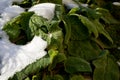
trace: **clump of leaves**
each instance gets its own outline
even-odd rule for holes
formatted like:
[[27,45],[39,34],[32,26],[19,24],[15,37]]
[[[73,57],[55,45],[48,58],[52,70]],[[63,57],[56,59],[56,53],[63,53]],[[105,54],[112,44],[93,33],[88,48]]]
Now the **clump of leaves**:
[[[91,79],[96,80],[119,80],[119,71],[120,71],[116,62],[116,60],[107,49],[111,49],[113,47],[114,41],[111,37],[107,31],[105,26],[112,23],[117,23],[117,22],[112,16],[109,12],[108,10],[101,8],[92,8],[79,6],[78,8],[72,8],[69,12],[65,11],[64,6],[60,5],[62,1],[61,0],[55,1],[48,0],[48,2],[60,3],[59,4],[59,6],[56,6],[55,14],[55,18],[53,20],[49,21],[48,21],[42,17],[30,12],[26,12],[8,22],[4,27],[3,30],[6,31],[12,41],[14,42],[14,40],[19,39],[14,43],[18,43],[22,44],[32,39],[33,36],[37,34],[38,35],[42,36],[42,38],[48,42],[48,46],[46,50],[48,53],[46,56],[32,64],[28,66],[23,70],[15,74],[10,80],[79,80],[85,80],[85,77],[86,78],[84,74],[88,74],[89,75]],[[32,1],[31,5],[32,4],[37,4],[37,1]],[[39,2],[47,2],[47,0],[43,0]],[[20,39],[19,38],[20,36],[24,36],[24,38]],[[106,13],[110,15],[108,15],[104,14]],[[24,32],[24,34],[21,33]]]

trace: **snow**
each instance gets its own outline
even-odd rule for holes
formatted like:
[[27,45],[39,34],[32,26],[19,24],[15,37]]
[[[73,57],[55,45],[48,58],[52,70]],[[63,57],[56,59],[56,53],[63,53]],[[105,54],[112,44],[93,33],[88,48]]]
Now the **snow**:
[[[75,8],[80,6],[73,0],[62,0],[63,4],[69,9]],[[80,5],[84,7],[88,7],[88,4],[80,3]]]
[[52,20],[54,16],[55,6],[55,4],[51,3],[42,3],[35,5],[31,7],[28,11],[32,11],[36,13],[36,14],[45,18],[49,20]]
[[[14,5],[9,6],[4,8],[6,9],[2,10],[0,10],[1,11],[2,11],[0,17],[0,29],[2,29],[3,25],[7,22],[13,18],[17,16],[21,13],[25,11],[25,9],[20,7],[21,6]],[[1,4],[1,3],[0,2],[0,4]]]
[[2,34],[4,35],[1,35],[5,37],[2,37],[2,40],[0,40],[0,55],[1,63],[0,67],[1,69],[1,73],[0,80],[8,80],[8,78],[13,76],[16,72],[20,71],[26,67],[28,65],[36,61],[36,60],[41,58],[47,54],[46,51],[43,50],[46,48],[47,44],[47,42],[43,40],[40,36],[34,36],[33,40],[27,44],[25,45],[17,45],[10,42],[5,36],[6,36],[8,35]]
[[5,8],[11,6],[12,4],[12,2],[18,2],[19,3],[23,1],[24,0],[0,0],[0,15],[2,13]]
[[120,6],[120,2],[113,2],[113,5]]
[[18,2],[19,3],[23,1],[24,0],[12,0],[12,2]]
[[2,13],[5,8],[10,6],[11,4],[12,6],[11,0],[0,0],[0,15]]
[[[25,11],[24,9],[19,6],[15,5],[11,6],[10,6],[4,9],[4,11],[1,15],[3,18],[10,17],[10,19],[11,19],[16,16]],[[6,15],[7,15],[7,16],[6,17]]]
[[120,61],[117,61],[118,66],[120,66]]
[[62,0],[63,4],[65,4],[68,8],[69,9],[73,8],[74,7],[79,7],[77,3],[76,3],[72,0]]
[[[30,64],[41,58],[47,54],[47,51],[46,53],[45,49],[47,46],[47,42],[43,40],[40,36],[34,36],[34,38],[30,42],[25,45],[17,45],[13,43],[12,44],[9,40],[9,36],[3,31],[2,30],[3,27],[5,23],[9,21],[13,18],[17,16],[21,13],[24,12],[24,9],[16,5],[12,5],[11,3],[13,2],[10,0],[0,0],[0,13],[1,14],[0,17],[0,75],[1,73],[0,78],[0,80],[8,80],[8,78],[12,77],[16,72],[20,71]],[[40,5],[40,3],[38,6],[34,6],[30,11],[35,11],[35,13],[48,19],[49,20],[53,20],[51,19],[55,16],[54,15],[55,4],[49,3],[45,3],[45,5],[43,4]],[[3,5],[5,6],[1,7]],[[18,0],[13,0],[16,1]],[[38,11],[35,10],[40,10]],[[38,8],[39,7],[41,8]]]

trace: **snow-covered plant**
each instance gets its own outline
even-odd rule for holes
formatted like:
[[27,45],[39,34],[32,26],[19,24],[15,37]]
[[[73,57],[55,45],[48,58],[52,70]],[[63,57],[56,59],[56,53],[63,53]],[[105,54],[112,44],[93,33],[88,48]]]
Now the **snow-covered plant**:
[[[20,13],[10,10],[7,11],[11,13],[7,13],[10,20],[7,21],[3,20],[7,17],[2,15],[6,9],[12,7],[12,5],[2,8],[3,11],[0,16],[0,24],[2,28],[0,31],[0,73],[1,71],[0,80],[8,80],[59,80],[80,80],[87,80],[87,78],[95,80],[119,80],[119,60],[115,59],[114,54],[111,55],[112,52],[109,52],[114,43],[110,35],[106,30],[106,25],[108,29],[111,24],[115,24],[112,22],[116,22],[108,10],[101,8],[96,4],[99,0],[94,2],[96,3],[94,5],[91,0],[83,1],[87,3],[82,5],[83,0],[29,0],[25,0],[18,5],[25,8],[27,7],[26,11],[22,11],[20,8]],[[16,16],[9,17],[13,12]],[[53,3],[47,3],[51,1]],[[87,7],[88,3],[90,7]],[[117,24],[117,30],[119,25]],[[87,75],[89,77],[86,77],[86,73]],[[117,7],[119,6],[114,6]]]
[[[0,60],[1,64],[0,62],[0,80],[6,80],[13,76],[16,72],[20,71],[30,64],[36,61],[36,60],[41,58],[46,55],[46,51],[44,51],[47,46],[47,42],[43,40],[40,36],[34,36],[32,40],[33,41],[31,41],[25,45],[17,45],[11,42],[10,41],[8,36],[4,31],[0,30]],[[15,5],[11,6],[8,5],[7,8],[5,5],[5,9],[1,10],[2,11],[1,13],[1,17],[0,19],[1,25],[0,24],[1,30],[2,28],[6,22],[10,21],[13,18],[17,16],[21,13],[24,12],[24,9],[20,7]],[[48,19],[49,20],[53,20],[51,19],[55,16],[54,15],[55,4],[49,3],[46,3],[42,4],[36,5],[29,9],[29,11],[33,11],[38,15]],[[1,5],[2,3],[2,2],[0,3]]]
[[17,16],[21,13],[25,11],[24,9],[19,6],[15,5],[7,7],[6,7],[1,14],[0,23],[0,25],[1,29],[3,25],[7,22],[13,18]]
[[47,42],[43,40],[40,36],[35,36],[32,40],[32,41],[25,45],[18,45],[11,43],[8,39],[4,39],[4,36],[8,36],[4,34],[1,34],[0,35],[3,35],[1,36],[0,45],[1,45],[0,48],[0,62],[1,60],[0,67],[0,71],[1,75],[0,76],[0,80],[7,80],[11,77],[17,72],[22,70],[23,69],[28,65],[36,61],[36,60],[41,58],[46,55],[46,51],[43,50],[46,48],[47,44]]

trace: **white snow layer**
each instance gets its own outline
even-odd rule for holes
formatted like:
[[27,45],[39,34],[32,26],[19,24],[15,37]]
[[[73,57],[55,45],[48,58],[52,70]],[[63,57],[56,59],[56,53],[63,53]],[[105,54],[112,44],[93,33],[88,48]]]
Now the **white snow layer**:
[[120,61],[117,61],[117,63],[120,67]]
[[32,11],[36,13],[36,14],[45,18],[49,20],[52,20],[54,16],[55,6],[55,4],[51,3],[42,3],[35,5],[31,7],[28,11]]
[[0,67],[1,71],[0,69],[1,74],[0,76],[0,80],[8,80],[8,78],[12,77],[16,72],[20,71],[26,67],[28,65],[34,62],[38,59],[39,59],[46,55],[46,51],[43,50],[46,48],[47,44],[47,42],[43,40],[40,36],[34,36],[34,39],[33,37],[32,41],[25,45],[17,45],[10,42],[5,36],[6,36],[8,35],[5,35],[4,31],[3,34],[4,35],[0,34],[3,36],[4,36],[0,41],[0,60],[1,62]]
[[[63,4],[66,5],[67,8],[70,9],[75,8],[80,6],[73,0],[62,0]],[[80,5],[84,7],[88,7],[88,4],[80,3]]]
[[[43,40],[40,36],[34,36],[34,37],[28,44],[24,45],[17,45],[13,43],[12,44],[9,40],[9,38],[5,32],[1,30],[5,23],[18,15],[23,12],[24,12],[24,9],[20,7],[15,5],[11,6],[9,5],[5,5],[4,6],[5,3],[4,2],[10,1],[8,0],[0,0],[0,9],[1,13],[0,18],[1,16],[0,21],[0,75],[1,73],[0,78],[0,80],[8,80],[8,78],[12,77],[16,72],[20,71],[30,64],[41,58],[47,54],[47,51],[46,53],[45,49],[47,46],[47,42]],[[48,10],[48,6],[52,8],[52,11],[54,7],[53,5],[55,4],[49,4],[51,5],[46,5],[47,7],[43,9],[43,8],[41,9],[40,7],[40,9],[44,11],[44,9],[47,10]],[[40,15],[46,18],[47,15],[47,19],[52,19],[53,17],[54,16],[49,16],[52,18],[48,18],[48,16],[45,12],[46,16],[44,15]],[[51,15],[53,15],[51,10],[49,10],[50,14]],[[2,9],[1,7],[1,3],[4,7]],[[6,3],[7,4],[9,3]]]
[[5,8],[11,6],[12,4],[12,2],[19,2],[17,3],[24,1],[22,0],[0,0],[0,15],[2,13]]
[[74,7],[79,7],[77,3],[76,3],[72,0],[62,0],[63,4],[65,4],[68,8],[69,9],[73,8]]
[[120,6],[120,2],[114,2],[111,4],[118,6]]

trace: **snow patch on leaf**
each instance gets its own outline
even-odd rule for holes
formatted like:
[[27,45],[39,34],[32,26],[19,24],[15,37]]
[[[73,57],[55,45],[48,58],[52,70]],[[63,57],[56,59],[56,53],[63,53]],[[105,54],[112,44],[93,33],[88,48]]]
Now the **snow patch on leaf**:
[[28,65],[36,61],[36,60],[41,58],[47,54],[47,52],[43,50],[47,47],[47,42],[43,40],[40,36],[34,36],[34,37],[31,42],[25,45],[17,45],[10,42],[9,40],[3,39],[0,40],[0,62],[1,60],[0,67],[1,72],[0,79],[1,80],[8,80],[8,78],[13,76],[16,72],[20,71],[26,67]]
[[9,21],[13,18],[17,16],[21,13],[25,11],[24,9],[19,6],[15,5],[7,7],[3,10],[3,11],[0,16],[1,16],[0,21],[0,28],[2,29],[4,24]]
[[36,14],[45,18],[49,20],[52,20],[54,16],[55,4],[51,3],[41,3],[36,5],[35,5],[28,10],[28,11],[32,11],[36,13]]
[[[1,73],[0,78],[0,80],[7,80],[15,74],[15,73],[20,71],[24,69],[25,67],[46,55],[48,53],[45,50],[45,49],[47,46],[47,42],[43,40],[40,36],[34,36],[34,37],[28,44],[24,45],[17,45],[13,43],[11,43],[7,34],[3,31],[2,32],[2,28],[5,24],[5,23],[9,21],[13,18],[17,16],[21,13],[25,11],[24,9],[19,6],[15,5],[12,6],[12,2],[15,1],[17,2],[17,0],[3,0],[1,1],[0,1],[0,46],[1,44],[0,49],[0,75]],[[1,7],[3,5],[5,6]]]

